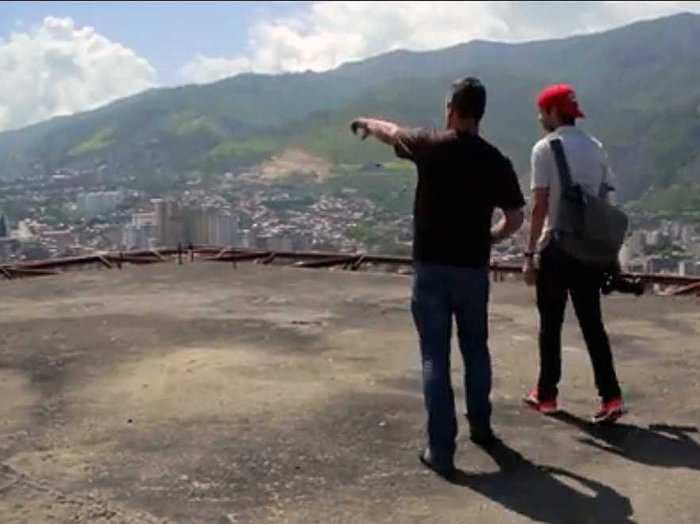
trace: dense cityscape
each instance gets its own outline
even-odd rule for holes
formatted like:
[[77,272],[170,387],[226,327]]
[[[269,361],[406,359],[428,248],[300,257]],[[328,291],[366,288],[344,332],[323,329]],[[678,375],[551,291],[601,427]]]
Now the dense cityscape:
[[[352,233],[362,222],[383,223],[376,230],[409,231],[411,219],[398,217],[386,223],[387,216],[370,201],[354,195],[351,189],[336,196],[322,195],[315,199],[307,197],[301,204],[283,187],[238,180],[233,174],[228,173],[209,186],[200,180],[190,180],[165,192],[162,198],[122,185],[105,185],[99,175],[76,172],[60,172],[48,176],[8,183],[0,187],[0,262],[24,261],[81,255],[110,250],[139,250],[181,245],[216,245],[266,249],[278,251],[303,250],[329,250],[352,251],[367,248]],[[410,237],[396,233],[396,242],[407,242]]]
[[[378,252],[407,255],[410,251],[411,231],[410,209],[389,210],[347,186],[334,192],[306,191],[303,184],[264,183],[248,174],[227,173],[209,178],[178,179],[170,187],[157,192],[136,188],[132,180],[106,182],[100,172],[70,171],[64,170],[44,176],[4,183],[0,188],[0,261],[5,263],[84,255],[108,251],[127,251],[191,245],[210,245],[265,249],[274,251],[311,250],[351,252]],[[632,231],[621,254],[622,266],[629,271],[688,275],[700,275],[700,232],[695,224],[635,212],[632,216]],[[519,261],[522,252],[527,228],[523,228],[516,237],[495,248],[494,257],[501,261]],[[393,176],[378,171],[374,176]]]

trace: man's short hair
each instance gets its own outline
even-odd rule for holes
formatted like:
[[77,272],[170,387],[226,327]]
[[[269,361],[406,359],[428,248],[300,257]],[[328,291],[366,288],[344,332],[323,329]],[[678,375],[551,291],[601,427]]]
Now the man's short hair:
[[462,118],[474,118],[478,123],[484,115],[486,106],[486,90],[480,80],[474,77],[467,77],[452,83],[448,99],[454,109]]

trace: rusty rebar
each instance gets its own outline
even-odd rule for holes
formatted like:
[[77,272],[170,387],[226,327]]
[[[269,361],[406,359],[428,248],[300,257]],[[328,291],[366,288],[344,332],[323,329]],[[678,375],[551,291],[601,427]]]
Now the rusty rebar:
[[[254,261],[267,265],[275,261],[289,261],[299,267],[316,268],[330,267],[342,264],[346,269],[357,270],[364,264],[385,265],[395,269],[402,266],[413,266],[412,258],[404,257],[355,253],[319,252],[315,251],[299,252],[274,252],[256,249],[215,246],[197,246],[190,244],[190,260],[194,261],[197,254],[203,261],[213,261],[230,262],[234,265],[239,262]],[[90,255],[12,264],[1,267],[2,275],[8,279],[14,278],[13,270],[48,270],[97,264],[108,266],[105,262],[114,263],[121,269],[124,263],[137,264],[151,264],[167,260],[167,257],[178,256],[178,262],[182,263],[182,244],[175,249],[148,250],[110,253],[105,255]],[[658,284],[685,287],[694,286],[684,292],[691,293],[696,289],[693,284],[700,284],[700,277],[663,274],[631,273],[622,275],[623,277],[636,278],[647,284]],[[522,266],[516,264],[505,264],[496,262],[490,266],[496,281],[508,274],[520,275]]]

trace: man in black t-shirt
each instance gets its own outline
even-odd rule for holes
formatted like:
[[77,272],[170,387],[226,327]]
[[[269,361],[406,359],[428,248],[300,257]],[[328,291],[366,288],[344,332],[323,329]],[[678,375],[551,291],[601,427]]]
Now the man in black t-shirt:
[[[446,130],[404,129],[391,122],[360,117],[351,123],[352,131],[365,138],[370,135],[395,148],[396,155],[416,163],[418,175],[414,211],[414,234],[413,253],[415,273],[412,301],[412,312],[420,340],[425,402],[428,415],[428,445],[420,458],[423,463],[443,475],[453,475],[457,424],[450,375],[450,352],[453,315],[456,320],[460,348],[465,364],[465,383],[468,418],[472,440],[478,444],[488,446],[496,441],[490,426],[491,407],[489,400],[492,378],[488,344],[487,309],[489,294],[489,266],[491,245],[512,235],[522,226],[524,201],[517,177],[509,160],[497,149],[479,136],[479,124],[486,107],[486,91],[478,79],[467,78],[453,84],[445,107]],[[492,228],[494,208],[502,209],[505,217]]]

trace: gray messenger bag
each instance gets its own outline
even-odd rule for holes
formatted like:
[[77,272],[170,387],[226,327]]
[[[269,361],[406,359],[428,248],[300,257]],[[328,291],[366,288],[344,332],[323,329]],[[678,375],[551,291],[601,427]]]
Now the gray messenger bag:
[[609,188],[602,182],[598,196],[588,194],[578,185],[574,185],[561,140],[553,139],[550,143],[558,169],[561,186],[561,196],[554,237],[560,249],[565,253],[584,264],[604,269],[613,266],[617,263],[619,252],[624,242],[629,222],[627,215],[609,202],[606,197]]

